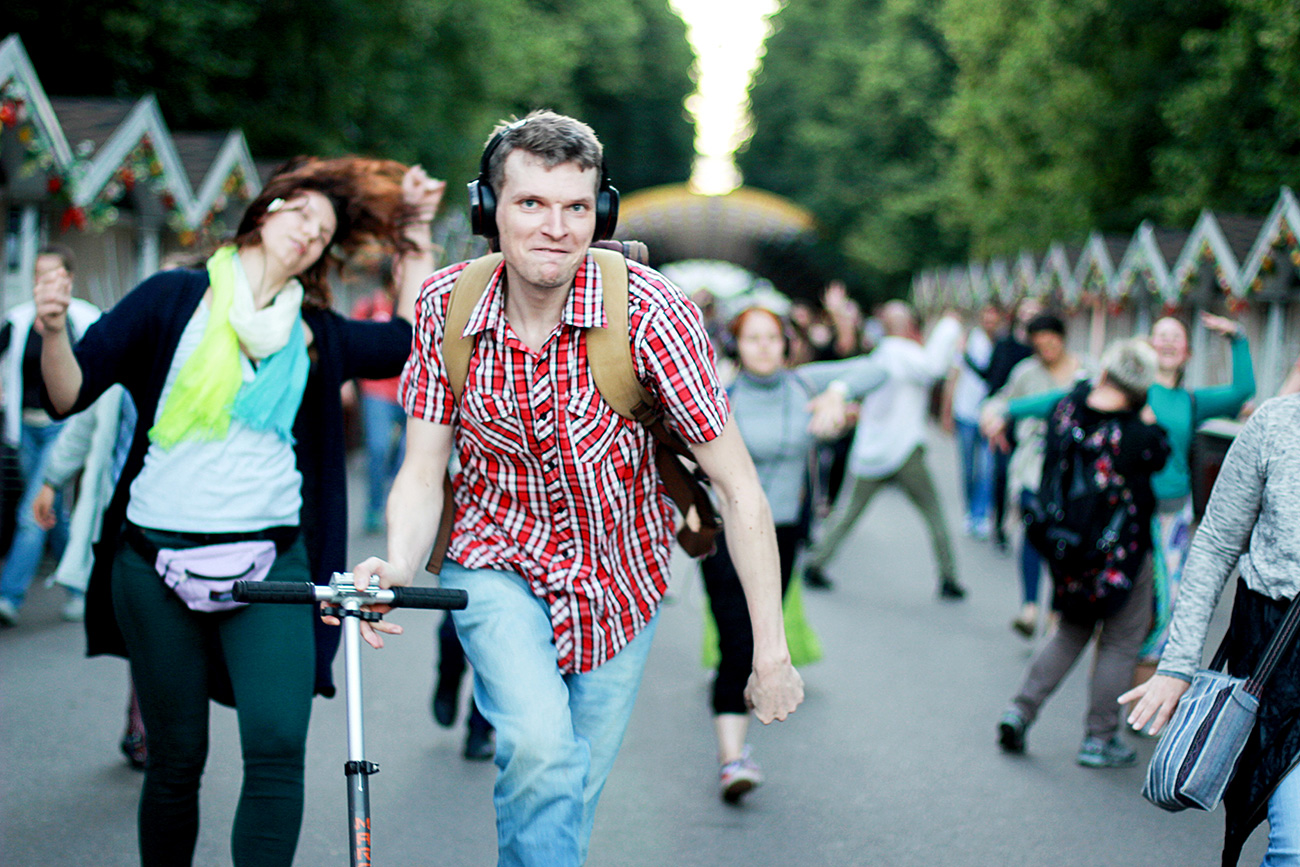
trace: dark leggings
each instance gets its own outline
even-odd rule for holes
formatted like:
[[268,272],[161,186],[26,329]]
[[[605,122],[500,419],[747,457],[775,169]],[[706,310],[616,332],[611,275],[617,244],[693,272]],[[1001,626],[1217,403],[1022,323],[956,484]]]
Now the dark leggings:
[[[222,613],[193,613],[166,587],[154,568],[125,543],[118,551],[113,566],[112,596],[115,612],[129,651],[131,670],[150,743],[138,819],[142,866],[191,864],[198,832],[198,792],[208,749],[210,685],[221,685],[227,671],[236,704],[244,768],[243,786],[232,832],[231,851],[235,867],[287,867],[293,859],[302,819],[305,748],[314,678],[313,606],[257,604]],[[306,555],[301,539],[275,561],[267,580],[310,580]],[[163,549],[189,547],[179,538],[145,530],[150,540]]]
[[[753,657],[753,640],[751,623],[742,586],[726,547],[725,533],[718,537],[717,552],[701,561],[701,568],[711,609],[718,631],[720,659],[713,687],[712,702],[714,714],[744,714],[748,712],[743,693],[752,669]],[[789,585],[795,557],[799,545],[804,538],[803,527],[799,525],[776,526],[776,533],[780,564],[781,589],[783,598]]]

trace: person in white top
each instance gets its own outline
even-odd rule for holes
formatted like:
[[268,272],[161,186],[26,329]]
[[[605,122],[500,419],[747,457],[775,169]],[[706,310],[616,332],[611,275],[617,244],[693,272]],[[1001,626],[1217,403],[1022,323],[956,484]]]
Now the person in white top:
[[820,426],[836,424],[846,399],[864,398],[849,458],[849,481],[844,485],[805,566],[805,578],[824,579],[822,573],[875,494],[885,485],[897,485],[919,509],[927,526],[939,572],[939,596],[945,599],[962,599],[966,591],[957,580],[952,545],[934,484],[924,458],[926,426],[931,388],[949,369],[961,337],[961,321],[954,315],[944,315],[924,343],[914,311],[900,300],[885,303],[877,314],[886,334],[871,355],[845,363],[845,374],[814,402],[814,433]]

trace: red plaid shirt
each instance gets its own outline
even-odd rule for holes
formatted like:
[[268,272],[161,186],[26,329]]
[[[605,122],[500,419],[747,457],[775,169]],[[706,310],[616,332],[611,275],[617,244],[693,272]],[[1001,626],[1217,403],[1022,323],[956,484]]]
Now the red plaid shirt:
[[[675,515],[653,465],[654,438],[638,423],[619,417],[601,397],[588,369],[584,328],[605,325],[599,271],[590,254],[578,272],[558,326],[537,354],[516,337],[504,315],[503,268],[497,268],[463,333],[477,336],[460,405],[455,404],[441,356],[443,329],[452,287],[465,262],[439,271],[425,283],[417,305],[413,350],[402,375],[400,397],[409,416],[455,427],[460,470],[454,479],[455,521],[447,555],[465,567],[517,571],[550,607],[559,668],[565,672],[587,672],[609,659],[638,634],[654,614],[667,585]],[[712,348],[697,308],[658,272],[629,263],[630,332],[636,375],[662,403],[668,424],[689,442],[707,442],[722,433],[730,408],[717,376]]]

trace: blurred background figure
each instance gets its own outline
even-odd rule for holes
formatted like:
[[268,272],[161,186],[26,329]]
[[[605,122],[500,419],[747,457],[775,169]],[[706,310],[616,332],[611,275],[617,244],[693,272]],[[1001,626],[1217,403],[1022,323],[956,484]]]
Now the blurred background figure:
[[[809,386],[786,366],[788,337],[784,322],[774,312],[753,306],[737,314],[730,327],[738,358],[738,374],[728,391],[733,415],[752,457],[773,514],[779,555],[783,598],[787,594],[796,556],[807,536],[811,462],[815,440],[809,429]],[[753,664],[753,634],[743,589],[723,537],[718,540],[716,551],[701,561],[701,571],[717,633],[719,657],[711,697],[718,748],[720,796],[729,804],[738,804],[745,794],[763,782],[763,776],[746,742],[750,717],[744,694]],[[787,636],[797,627],[795,618],[786,618]],[[795,641],[788,639],[793,657]]]
[[[1114,533],[1115,544],[1100,561],[1058,562],[1054,564],[1055,601],[1061,616],[1056,630],[1031,660],[1019,690],[998,723],[998,743],[1007,753],[1024,753],[1027,733],[1043,703],[1054,691],[1096,634],[1097,648],[1089,682],[1089,702],[1084,735],[1077,757],[1078,764],[1096,768],[1128,767],[1136,763],[1136,752],[1119,738],[1119,696],[1131,683],[1138,650],[1148,626],[1151,600],[1151,520],[1155,507],[1150,476],[1162,467],[1169,451],[1165,435],[1144,406],[1156,372],[1155,352],[1140,338],[1113,343],[1105,352],[1096,384],[1080,382],[1054,407],[1044,428],[1045,456],[1040,462],[1041,495],[1068,485],[1068,498],[1044,506],[1050,510],[1064,503],[1064,510],[1048,516],[1048,522],[1077,518],[1067,504],[1083,489],[1095,493],[1095,502],[1104,503],[1084,516],[1085,526],[1069,524],[1067,529],[1087,539],[1101,539],[1104,533]],[[1100,582],[1116,588],[1102,601],[1081,600],[1063,592],[1072,581],[1091,592]],[[1049,485],[1047,474],[1054,474],[1061,484]],[[1082,458],[1082,477],[1072,473]]]
[[[33,503],[44,481],[46,461],[64,423],[53,421],[41,403],[42,378],[40,361],[43,339],[34,302],[27,301],[11,309],[0,332],[0,354],[4,354],[0,374],[5,409],[4,432],[5,442],[17,449],[24,490],[18,505],[15,532],[0,578],[0,626],[17,625],[20,609],[46,549],[47,535],[56,556],[61,556],[68,540],[68,518],[60,492],[51,508],[56,521],[48,528],[39,525],[33,517]],[[63,293],[71,295],[74,267],[72,253],[62,246],[44,247],[35,258],[34,293],[46,286],[57,285]],[[68,326],[71,339],[75,341],[100,317],[98,307],[74,297],[68,308]],[[66,620],[79,621],[84,615],[84,593],[70,588],[62,614]]]
[[[1033,354],[1013,367],[1005,385],[988,399],[981,414],[981,428],[995,449],[1004,454],[1010,453],[1008,484],[1023,514],[1037,492],[1043,464],[1043,440],[1046,424],[1044,420],[1060,396],[1060,390],[1088,377],[1090,367],[1066,348],[1064,322],[1054,313],[1041,313],[1029,322],[1026,330]],[[1034,635],[1039,623],[1039,603],[1042,562],[1038,552],[1022,535],[1020,545],[1021,609],[1010,625],[1017,632],[1028,639]],[[1014,450],[1008,435],[1008,420],[1014,423]],[[1030,396],[1037,397],[1034,401],[1016,401]]]
[[942,599],[959,600],[966,592],[957,579],[955,559],[938,495],[925,460],[925,437],[932,385],[949,370],[961,332],[961,322],[955,315],[944,315],[924,343],[914,311],[904,302],[890,301],[877,313],[887,335],[871,354],[844,366],[846,374],[817,398],[818,402],[842,406],[846,397],[864,398],[848,461],[848,483],[837,497],[832,511],[810,551],[805,571],[810,586],[829,583],[823,572],[878,490],[885,485],[898,486],[920,511],[929,532],[938,574],[938,593]]
[[944,421],[951,420],[950,429],[956,435],[964,505],[966,535],[985,540],[992,533],[993,459],[987,440],[979,430],[979,414],[982,403],[989,393],[987,384],[978,371],[986,369],[991,358],[994,344],[1002,336],[1003,318],[1000,309],[994,305],[987,305],[980,310],[979,323],[968,331],[965,340],[965,349],[950,375],[945,392]]
[[[364,531],[370,534],[381,533],[384,527],[384,510],[389,486],[402,460],[405,440],[405,413],[397,399],[399,376],[381,380],[359,379],[361,409],[367,465],[367,493]],[[380,264],[381,287],[369,295],[358,300],[351,311],[351,318],[371,322],[389,322],[393,316],[398,287],[403,279],[401,260],[385,255]]]
[[[969,356],[964,359],[965,364],[984,378],[988,394],[994,394],[1002,389],[1015,366],[1032,354],[1027,330],[1028,324],[1044,309],[1036,299],[1024,298],[1015,305],[1010,326],[994,344],[987,365],[982,366]],[[1009,473],[1011,456],[1016,444],[1014,430],[1007,430],[1006,436],[1007,449],[995,448],[991,449],[993,462],[992,495],[992,539],[999,550],[1006,551],[1009,546],[1005,528],[1009,487]]]

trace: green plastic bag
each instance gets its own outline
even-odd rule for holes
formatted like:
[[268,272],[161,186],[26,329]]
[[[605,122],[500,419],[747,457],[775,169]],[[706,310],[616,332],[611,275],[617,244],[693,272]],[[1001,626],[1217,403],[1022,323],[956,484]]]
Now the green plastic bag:
[[[797,668],[818,662],[823,656],[822,646],[806,617],[802,599],[802,576],[797,572],[792,577],[783,601],[783,617],[787,643],[793,665]],[[707,669],[716,668],[720,660],[717,629],[710,607],[706,605],[704,609],[704,620],[702,666]]]

